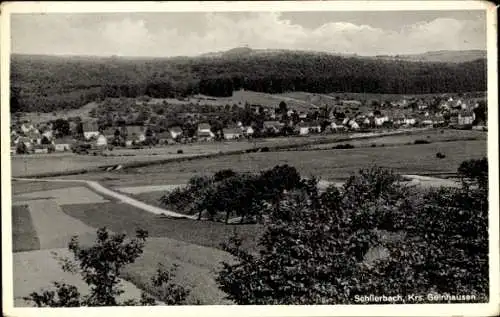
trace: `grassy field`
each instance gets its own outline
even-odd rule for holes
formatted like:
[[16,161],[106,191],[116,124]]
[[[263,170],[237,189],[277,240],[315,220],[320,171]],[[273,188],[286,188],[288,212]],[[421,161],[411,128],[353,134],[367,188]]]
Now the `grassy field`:
[[[214,159],[206,159],[177,163],[171,163],[130,169],[114,174],[102,174],[96,173],[83,176],[99,180],[109,186],[130,186],[175,184],[186,183],[190,177],[197,175],[209,175],[223,169],[231,169],[242,172],[253,172],[271,168],[279,164],[288,164],[296,167],[304,177],[314,176],[333,181],[345,179],[360,169],[376,165],[392,169],[397,172],[408,174],[442,174],[454,173],[463,160],[486,157],[486,142],[482,140],[460,141],[435,143],[419,145],[400,145],[394,146],[357,148],[344,150],[302,151],[289,151],[245,154],[221,157]],[[444,159],[435,158],[438,151],[446,155]]]
[[[41,174],[59,172],[64,172],[96,168],[102,166],[124,164],[136,162],[147,162],[186,157],[190,157],[209,154],[215,154],[221,152],[237,151],[249,149],[256,147],[288,145],[307,142],[328,141],[334,141],[340,138],[345,138],[344,134],[333,134],[331,135],[319,135],[307,137],[275,138],[271,138],[253,141],[209,142],[205,143],[183,144],[178,144],[164,147],[160,147],[139,149],[116,149],[112,151],[106,151],[105,156],[79,155],[71,153],[38,154],[24,155],[15,155],[11,157],[11,171],[13,177],[20,177]],[[184,154],[177,154],[177,150],[182,150]]]
[[126,280],[131,282],[138,287],[152,294],[158,294],[158,289],[153,286],[151,282],[151,277],[155,275],[158,265],[161,264],[168,270],[174,263],[178,265],[175,277],[173,281],[191,290],[187,300],[187,304],[230,304],[230,302],[224,299],[225,295],[218,287],[215,281],[215,277],[221,266],[221,261],[231,262],[232,258],[228,253],[211,248],[204,247],[166,238],[149,238],[145,246],[144,252],[137,261],[129,265],[124,269],[122,277]]
[[[344,143],[350,144],[356,147],[364,147],[373,145],[378,146],[411,145],[417,140],[424,140],[432,143],[435,142],[445,142],[469,140],[480,140],[487,141],[487,135],[485,132],[470,130],[456,130],[445,129],[441,130],[433,130],[416,133],[401,135],[386,136],[370,139],[351,140]],[[329,144],[318,144],[306,146],[300,149],[308,149],[312,150],[325,149],[330,149],[335,145]]]
[[40,249],[40,242],[32,222],[31,216],[27,206],[25,205],[19,205],[15,206],[12,206],[12,230],[13,252],[27,251],[36,250]]
[[136,229],[141,228],[148,231],[151,237],[164,237],[208,247],[219,248],[221,243],[226,241],[233,233],[235,229],[240,233],[245,240],[244,248],[251,250],[255,248],[256,242],[254,238],[261,227],[257,225],[226,225],[221,223],[202,221],[194,221],[183,219],[173,219],[163,218],[153,214],[145,212],[127,204],[119,203],[104,203],[100,204],[93,204],[71,205],[62,206],[62,210],[70,216],[78,219],[89,226],[96,228],[104,226],[115,232],[123,232],[134,236]]
[[43,191],[59,189],[73,187],[78,186],[82,186],[82,184],[77,182],[72,183],[70,182],[59,183],[51,182],[23,181],[25,180],[12,180],[11,185],[12,191],[12,195],[15,195],[39,191]]
[[81,107],[77,109],[63,110],[52,112],[47,113],[33,112],[27,112],[21,113],[20,120],[27,120],[34,124],[46,122],[62,118],[79,117],[83,120],[89,120],[89,111],[97,107],[97,103],[91,102],[86,105]]

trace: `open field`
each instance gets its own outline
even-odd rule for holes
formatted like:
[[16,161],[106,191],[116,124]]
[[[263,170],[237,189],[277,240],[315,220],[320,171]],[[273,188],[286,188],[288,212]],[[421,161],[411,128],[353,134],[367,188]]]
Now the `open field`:
[[145,246],[144,252],[138,260],[125,268],[123,274],[123,278],[129,281],[152,294],[156,294],[156,289],[151,283],[151,278],[156,272],[159,263],[167,269],[174,264],[178,265],[176,276],[173,281],[190,289],[191,292],[187,299],[187,304],[228,304],[232,303],[224,299],[225,295],[217,286],[215,279],[218,270],[222,267],[221,261],[231,262],[232,258],[228,253],[218,250],[171,239],[165,238],[149,238]]
[[[106,227],[113,232],[127,233],[131,237],[139,227],[148,231],[151,237],[146,244],[143,255],[132,265],[126,268],[123,276],[126,293],[124,298],[139,298],[140,293],[137,287],[147,291],[153,291],[151,280],[160,262],[168,269],[172,263],[179,264],[176,277],[176,281],[192,289],[188,302],[192,304],[228,304],[215,282],[214,278],[221,261],[231,261],[231,256],[225,252],[217,249],[232,233],[235,227],[196,221],[177,221],[156,216],[126,204],[95,199],[100,196],[85,187],[71,187],[24,193],[16,196],[16,201],[20,204],[13,207],[13,240],[15,268],[15,303],[19,306],[27,306],[22,297],[32,292],[51,287],[51,281],[62,281],[75,285],[85,294],[88,290],[78,276],[62,272],[59,265],[51,252],[55,250],[68,257],[67,246],[72,236],[76,235],[82,245],[89,246],[95,241],[97,228]],[[254,232],[258,226],[237,226],[243,232]],[[253,236],[246,245],[250,250],[255,242]],[[13,183],[13,187],[25,183],[32,183],[19,181]],[[80,195],[75,195],[76,191],[81,191]],[[65,193],[64,198],[60,196]]]
[[[75,275],[68,272],[64,272],[59,265],[57,257],[61,257],[72,258],[72,254],[65,248],[60,249],[51,249],[14,253],[13,258],[14,278],[13,282],[14,290],[14,305],[18,307],[26,307],[31,305],[22,298],[34,291],[38,292],[43,290],[52,288],[52,281],[62,282],[76,286],[82,295],[88,294],[89,288],[79,275]],[[132,283],[122,280],[122,288],[125,292],[118,297],[120,301],[140,298],[141,291]]]
[[[288,151],[261,153],[253,153],[220,157],[216,159],[205,159],[183,162],[176,162],[128,169],[117,173],[93,173],[80,176],[97,180],[110,187],[121,186],[131,186],[177,184],[186,183],[190,177],[197,175],[208,175],[223,169],[231,169],[242,172],[253,172],[271,168],[279,164],[288,164],[296,167],[304,177],[314,176],[333,181],[345,179],[360,169],[376,165],[392,169],[397,172],[404,174],[444,174],[455,173],[460,163],[466,159],[486,157],[486,142],[480,140],[435,143],[418,145],[399,145],[395,146],[358,148],[342,150],[304,151]],[[446,155],[444,159],[435,158],[438,151]]]
[[[398,135],[384,136],[376,138],[352,140],[344,142],[357,147],[363,147],[375,145],[380,146],[406,145],[413,144],[417,140],[424,140],[430,142],[445,142],[467,140],[483,140],[486,144],[487,140],[487,134],[481,131],[467,130],[456,130],[445,129],[441,130],[432,130],[411,134]],[[312,150],[325,149],[330,149],[335,145],[329,144],[315,144],[302,147],[299,149],[308,149]]]
[[34,227],[30,212],[27,205],[20,205],[16,206],[12,206],[12,240],[13,244],[12,247],[14,252],[37,250],[40,249],[40,242]]
[[72,117],[79,117],[83,120],[89,120],[89,112],[97,106],[97,102],[91,102],[79,108],[75,109],[63,110],[52,112],[45,113],[43,112],[25,112],[21,113],[20,120],[27,120],[34,124],[46,122],[62,118],[66,119]]
[[[35,154],[25,155],[13,155],[11,159],[11,169],[13,177],[19,177],[50,173],[61,173],[80,170],[93,169],[103,166],[125,164],[140,162],[149,162],[180,158],[193,157],[201,155],[214,155],[221,152],[241,151],[258,147],[263,147],[284,146],[296,144],[303,144],[307,142],[316,142],[320,141],[325,142],[334,141],[338,139],[345,138],[346,134],[333,134],[331,135],[320,135],[308,137],[276,138],[271,138],[252,141],[213,142],[190,144],[178,144],[164,147],[160,147],[139,149],[117,149],[105,152],[106,156],[79,155],[72,153]],[[177,150],[182,150],[184,154],[177,154]]]
[[229,226],[222,223],[181,219],[170,219],[148,213],[129,205],[120,203],[104,203],[102,204],[93,204],[71,205],[63,206],[62,209],[66,214],[79,220],[91,227],[98,228],[104,226],[115,232],[123,232],[131,235],[135,234],[136,229],[141,228],[148,231],[151,237],[164,237],[208,247],[219,248],[221,243],[226,241],[232,234],[235,228],[245,240],[244,247],[247,249],[254,249],[256,241],[254,239],[260,227],[259,225],[233,225]]

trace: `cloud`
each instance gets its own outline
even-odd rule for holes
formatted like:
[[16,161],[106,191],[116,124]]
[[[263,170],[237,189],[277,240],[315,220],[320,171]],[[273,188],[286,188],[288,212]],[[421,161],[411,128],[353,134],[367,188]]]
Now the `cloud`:
[[13,32],[13,48],[14,52],[35,53],[63,53],[104,55],[161,56],[196,55],[201,53],[225,50],[244,45],[254,48],[287,49],[310,50],[359,54],[364,55],[418,53],[435,50],[451,50],[486,49],[485,20],[465,20],[449,18],[439,18],[389,30],[347,22],[329,22],[314,28],[308,28],[283,18],[279,12],[261,12],[240,14],[228,13],[211,13],[199,14],[192,19],[197,25],[196,29],[182,29],[182,23],[167,23],[172,14],[148,20],[148,15],[143,15],[138,18],[131,15],[120,18],[116,16],[111,19],[90,19],[64,18],[59,17],[42,23],[39,18],[30,17],[13,23],[17,32]]

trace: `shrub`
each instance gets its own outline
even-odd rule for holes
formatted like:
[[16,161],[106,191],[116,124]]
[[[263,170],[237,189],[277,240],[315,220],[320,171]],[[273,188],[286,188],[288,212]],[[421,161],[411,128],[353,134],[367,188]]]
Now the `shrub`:
[[16,147],[16,154],[28,154],[28,149],[24,142],[19,142]]
[[444,154],[440,152],[438,152],[437,154],[436,152],[436,157],[440,159],[442,159],[446,157],[445,154]]
[[182,149],[178,149],[180,150],[177,150],[177,154],[183,154],[183,150]]
[[214,174],[214,181],[217,182],[227,178],[232,177],[237,175],[237,173],[230,169],[225,169],[219,171]]
[[261,147],[261,152],[269,152],[270,151],[269,147],[263,147],[262,149]]
[[414,144],[418,145],[419,144],[430,144],[430,142],[428,140],[418,139],[414,141]]
[[337,145],[333,147],[331,148],[333,149],[350,149],[354,148],[354,146],[350,144],[339,144],[341,145]]
[[[56,291],[46,290],[41,293],[34,292],[23,299],[33,302],[38,307],[67,307],[90,306],[155,305],[155,299],[142,292],[140,300],[129,300],[121,303],[117,301],[117,297],[124,292],[119,285],[121,271],[124,266],[134,262],[142,253],[147,236],[147,232],[143,230],[138,230],[135,238],[127,240],[125,234],[116,234],[112,235],[104,228],[99,228],[97,232],[97,239],[95,245],[88,247],[81,247],[76,236],[72,238],[68,246],[74,257],[75,261],[65,258],[61,259],[63,270],[75,274],[79,273],[88,286],[91,292],[83,297],[75,286],[57,282],[53,282]],[[166,290],[161,299],[170,304],[183,303],[189,291],[177,285],[170,282],[171,274],[165,271],[163,267],[159,267],[157,274],[152,280],[154,286]]]
[[374,144],[371,144],[371,147],[376,147],[378,145]]
[[488,161],[486,157],[478,160],[474,159],[465,161],[461,163],[458,169],[458,173],[462,180],[466,182],[471,183],[478,185],[482,188],[487,189],[488,183]]
[[[238,304],[355,304],[355,295],[402,295],[404,299],[409,294],[422,295],[425,300],[428,293],[477,295],[477,301],[487,301],[488,289],[488,243],[487,192],[465,186],[459,189],[446,188],[422,194],[412,191],[401,183],[398,175],[380,168],[371,168],[351,177],[341,189],[330,187],[319,196],[313,181],[304,182],[301,195],[289,195],[282,202],[280,210],[271,214],[263,236],[259,242],[261,253],[251,254],[241,250],[241,240],[236,235],[223,248],[237,258],[238,262],[231,264],[225,263],[217,278],[220,288]],[[389,257],[367,262],[364,255],[375,247],[385,247]],[[386,237],[404,234],[404,239],[384,238],[384,231]]]

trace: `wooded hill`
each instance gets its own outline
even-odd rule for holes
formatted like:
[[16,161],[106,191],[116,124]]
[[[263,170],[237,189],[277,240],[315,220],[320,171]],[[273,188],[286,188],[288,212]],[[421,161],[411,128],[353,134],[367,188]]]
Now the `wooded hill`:
[[11,111],[29,111],[48,112],[56,110],[80,107],[88,102],[108,97],[136,97],[144,95],[157,98],[184,96],[198,93],[219,97],[231,96],[233,90],[244,89],[268,93],[279,93],[293,91],[301,91],[318,93],[353,92],[403,94],[486,91],[486,58],[457,63],[447,62],[418,62],[395,59],[335,55],[324,53],[289,51],[231,50],[225,53],[195,57],[155,58],[115,58],[12,55],[11,60]]

